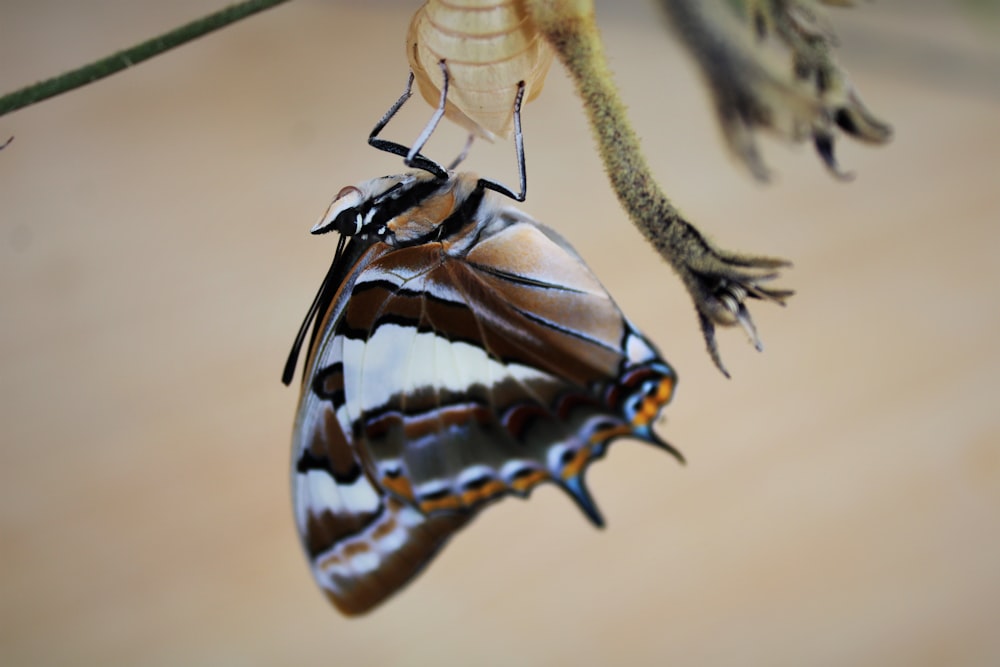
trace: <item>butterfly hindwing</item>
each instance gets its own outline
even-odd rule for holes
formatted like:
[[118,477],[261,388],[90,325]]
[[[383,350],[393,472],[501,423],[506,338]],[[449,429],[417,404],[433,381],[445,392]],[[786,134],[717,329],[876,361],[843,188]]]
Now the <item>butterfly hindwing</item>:
[[543,481],[563,487],[594,522],[602,521],[582,482],[586,468],[614,438],[628,435],[670,448],[653,433],[652,422],[670,398],[676,377],[654,348],[629,322],[580,258],[559,236],[471,185],[467,174],[441,182],[441,190],[386,218],[375,238],[355,238],[351,244],[371,244],[353,258],[317,327],[306,370],[295,433],[293,471],[298,524],[318,582],[343,612],[363,613],[404,584],[483,506],[507,494],[524,496]]

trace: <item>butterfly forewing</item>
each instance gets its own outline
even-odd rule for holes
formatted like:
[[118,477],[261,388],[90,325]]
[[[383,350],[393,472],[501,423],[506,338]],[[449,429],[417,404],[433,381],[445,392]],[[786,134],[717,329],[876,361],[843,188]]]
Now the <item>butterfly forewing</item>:
[[[357,254],[318,325],[308,360],[295,433],[293,469],[297,520],[317,580],[343,612],[362,613],[405,584],[478,509],[506,494],[526,495],[538,484],[550,480],[566,490],[593,521],[601,520],[583,484],[584,471],[614,437],[630,435],[665,446],[652,431],[652,422],[673,393],[674,374],[648,341],[632,327],[584,263],[561,238],[477,187],[472,176],[460,174],[440,183],[440,191],[414,203],[379,229],[381,236]],[[410,220],[422,233],[411,235]]]

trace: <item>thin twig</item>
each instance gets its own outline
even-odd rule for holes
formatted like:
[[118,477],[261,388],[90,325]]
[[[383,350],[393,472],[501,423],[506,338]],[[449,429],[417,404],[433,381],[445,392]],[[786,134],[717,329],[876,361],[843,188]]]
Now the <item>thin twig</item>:
[[77,69],[37,83],[0,97],[0,116],[96,81],[249,16],[283,3],[288,0],[247,0],[191,22],[185,25]]

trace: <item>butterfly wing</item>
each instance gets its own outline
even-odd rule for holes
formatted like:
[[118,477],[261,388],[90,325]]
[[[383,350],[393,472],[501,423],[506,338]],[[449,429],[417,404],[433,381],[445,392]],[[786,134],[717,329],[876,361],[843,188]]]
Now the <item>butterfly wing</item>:
[[[586,469],[615,437],[630,435],[669,448],[652,432],[651,423],[670,398],[676,377],[650,343],[633,328],[585,264],[561,238],[509,208],[489,222],[442,241],[395,249],[379,242],[361,257],[336,294],[311,361],[296,428],[295,497],[299,525],[317,580],[342,612],[365,612],[408,581],[480,507],[507,494],[526,496],[539,483],[550,481],[565,489],[596,524],[602,521],[582,481]],[[472,243],[461,234],[476,234]]]
[[340,612],[350,615],[366,612],[411,579],[452,533],[459,529],[470,517],[457,514],[428,517],[385,491],[372,478],[373,463],[365,448],[356,444],[344,412],[344,336],[331,334],[349,299],[355,280],[373,260],[390,249],[378,243],[360,254],[353,252],[354,266],[347,272],[316,329],[306,367],[293,437],[292,488],[297,526],[317,582]]

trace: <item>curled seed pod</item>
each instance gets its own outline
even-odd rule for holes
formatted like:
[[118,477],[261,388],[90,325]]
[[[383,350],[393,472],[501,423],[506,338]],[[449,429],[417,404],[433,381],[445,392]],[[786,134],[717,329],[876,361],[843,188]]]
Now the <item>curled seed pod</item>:
[[734,154],[749,167],[755,178],[767,180],[770,173],[759,153],[755,139],[757,130],[768,130],[794,143],[811,138],[819,156],[834,176],[847,180],[851,174],[841,171],[835,159],[834,141],[838,128],[854,138],[872,144],[883,144],[891,138],[892,128],[867,109],[845,71],[833,58],[837,39],[820,5],[852,6],[857,0],[741,0],[735,3],[699,2],[692,0],[659,0],[680,36],[700,64],[713,95],[726,142]]
[[433,106],[438,106],[443,80],[440,64],[443,60],[449,72],[449,89],[445,112],[447,117],[476,135],[490,140],[509,137],[513,126],[513,101],[517,95],[520,82],[524,82],[524,101],[530,101],[540,93],[553,58],[553,50],[535,28],[520,0],[495,1],[479,0],[428,0],[414,15],[407,35],[407,57],[422,96]]

